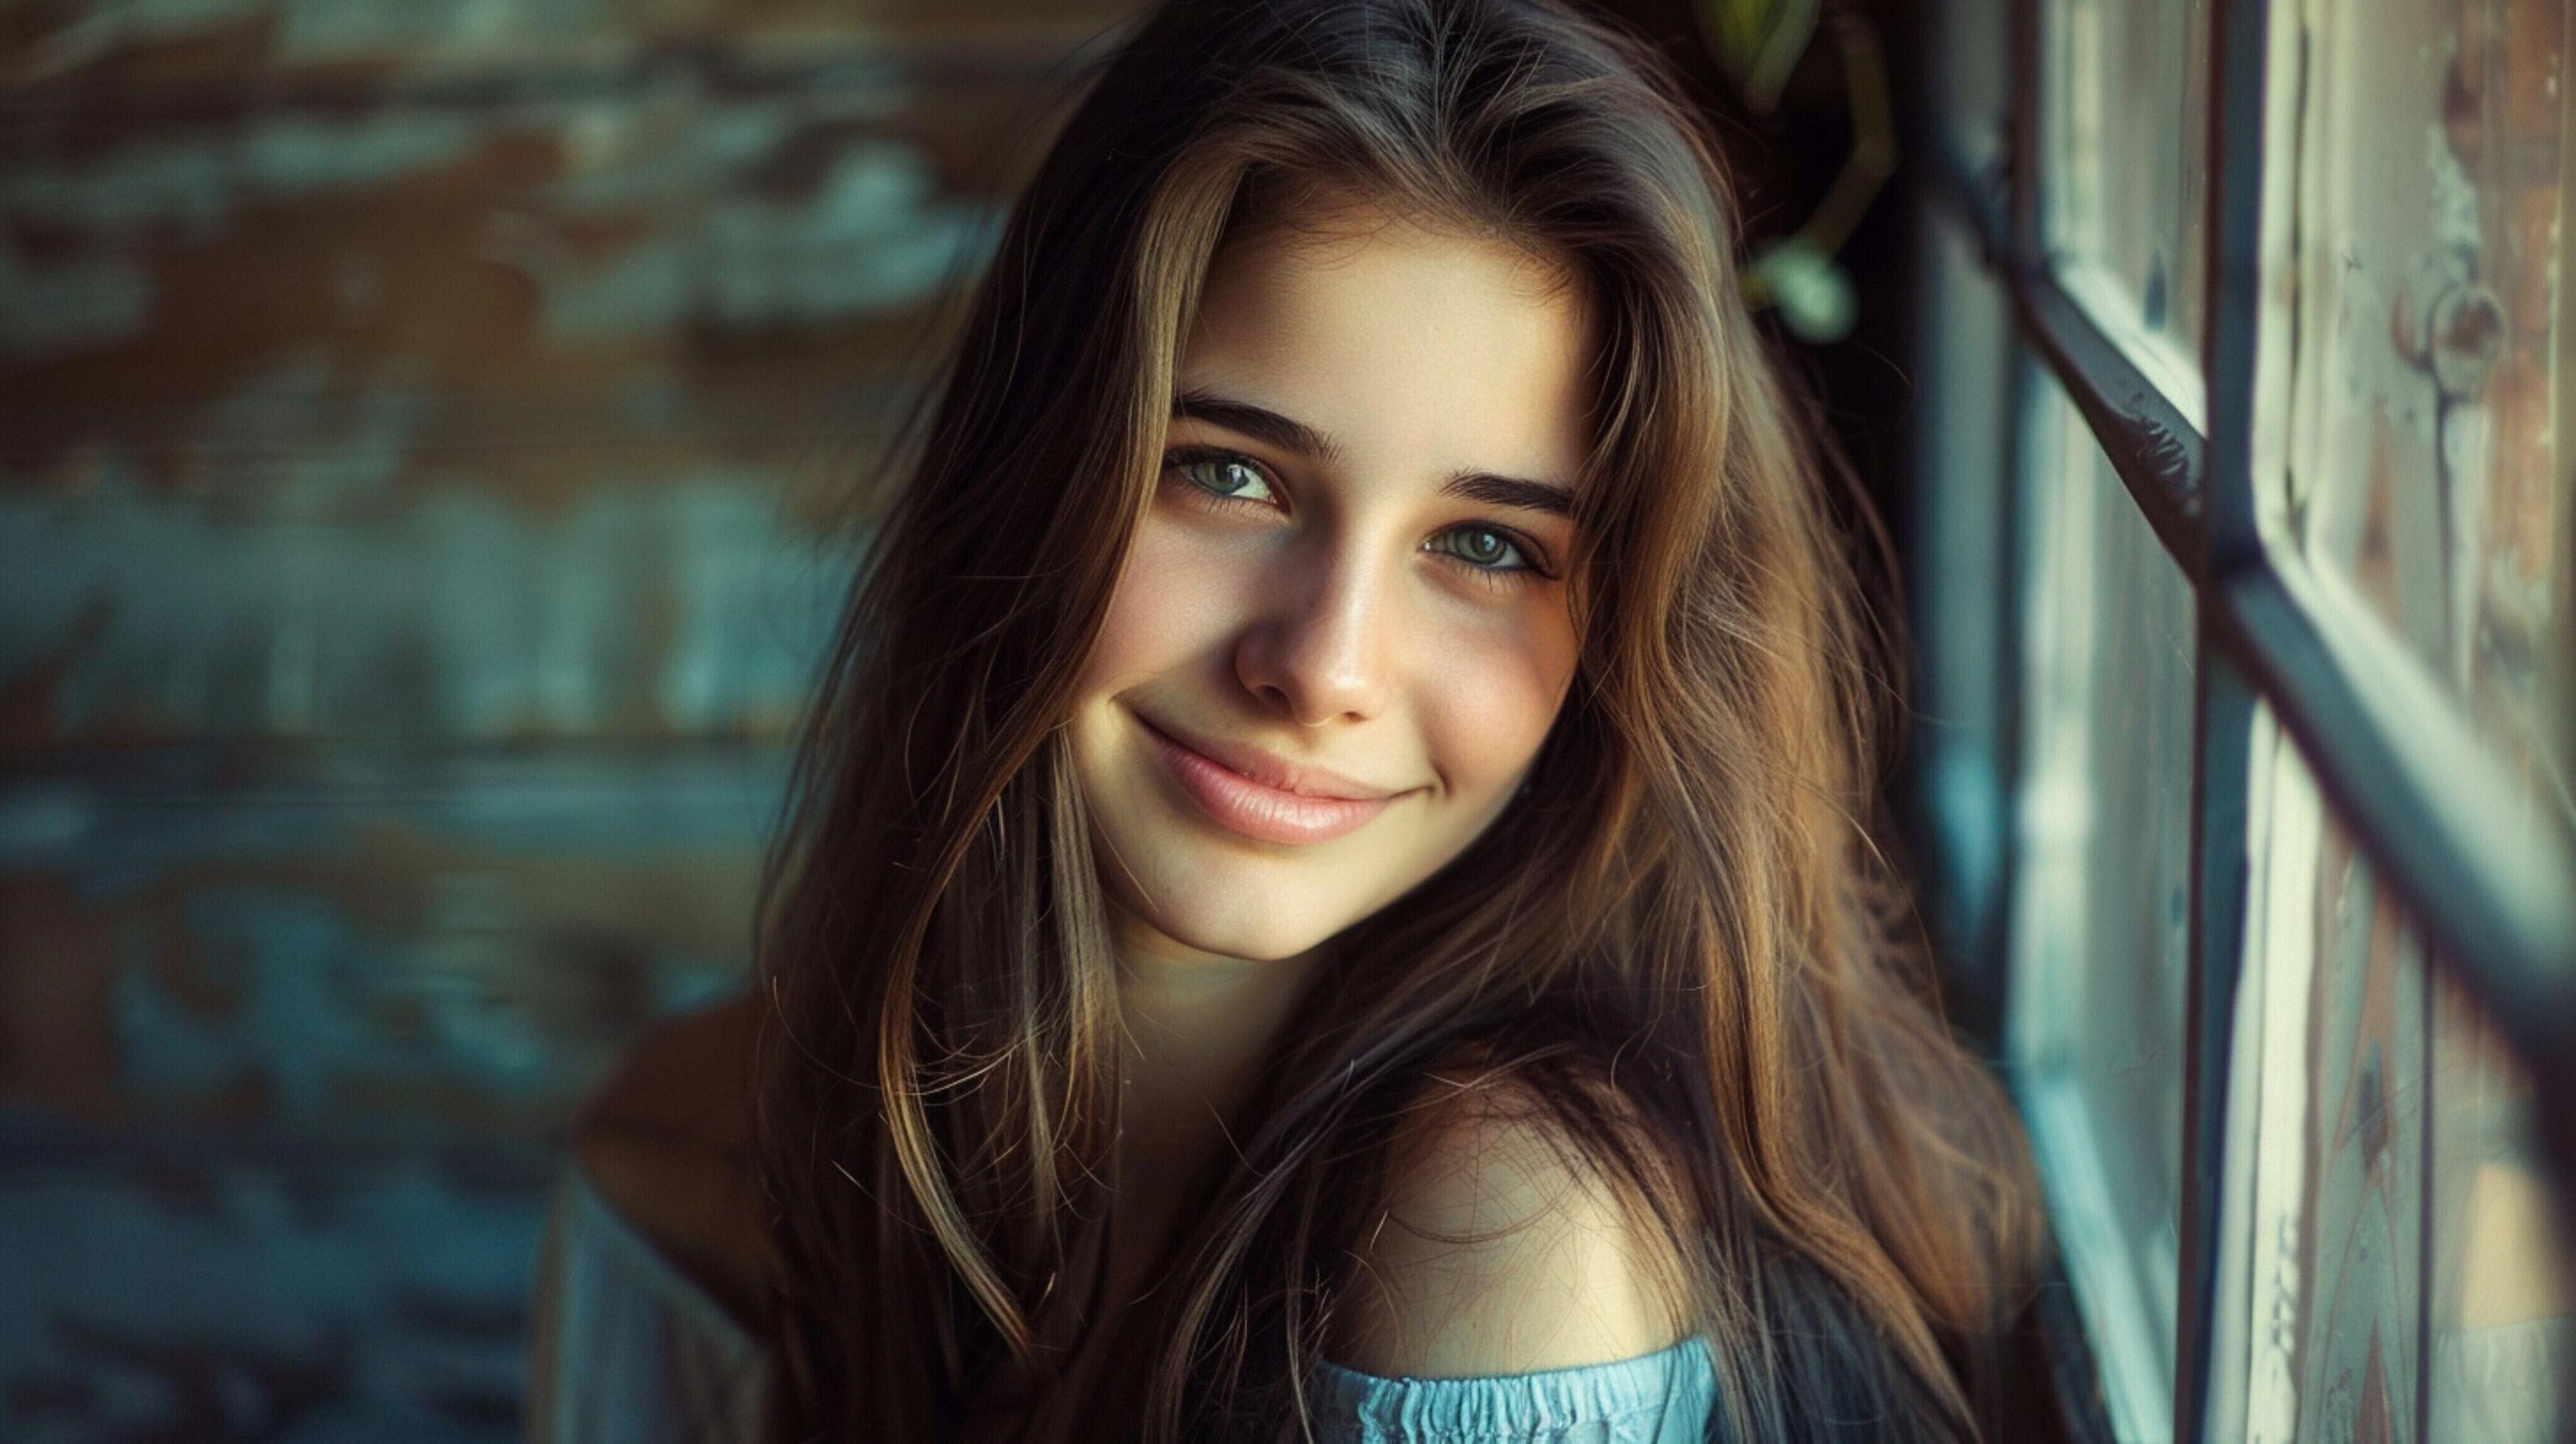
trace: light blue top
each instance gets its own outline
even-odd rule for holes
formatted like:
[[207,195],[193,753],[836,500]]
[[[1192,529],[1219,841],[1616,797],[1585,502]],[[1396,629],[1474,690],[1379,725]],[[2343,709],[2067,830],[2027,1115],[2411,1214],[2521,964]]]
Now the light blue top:
[[1317,1374],[1318,1437],[1328,1444],[1431,1444],[1435,1441],[1529,1441],[1534,1444],[1694,1444],[1704,1438],[1716,1394],[1714,1370],[1704,1341],[1690,1338],[1657,1353],[1609,1363],[1505,1376],[1437,1379],[1383,1378],[1323,1362]]
[[[754,1439],[768,1373],[763,1352],[745,1328],[611,1207],[578,1166],[567,1166],[554,1193],[533,1301],[525,1438],[535,1444],[747,1444]],[[1680,1444],[1701,1439],[1716,1396],[1713,1367],[1703,1342],[1694,1338],[1654,1354],[1604,1364],[1507,1376],[1445,1379],[1385,1378],[1323,1363],[1312,1395],[1317,1436],[1328,1444],[1482,1444]]]

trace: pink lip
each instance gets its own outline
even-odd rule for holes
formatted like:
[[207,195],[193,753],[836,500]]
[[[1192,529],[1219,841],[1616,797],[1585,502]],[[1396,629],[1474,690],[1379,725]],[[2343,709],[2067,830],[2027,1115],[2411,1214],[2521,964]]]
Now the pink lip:
[[1179,784],[1215,822],[1241,834],[1262,841],[1296,844],[1316,843],[1345,835],[1377,816],[1398,794],[1317,769],[1296,768],[1260,752],[1220,742],[1197,739],[1185,743],[1150,722],[1144,727]]

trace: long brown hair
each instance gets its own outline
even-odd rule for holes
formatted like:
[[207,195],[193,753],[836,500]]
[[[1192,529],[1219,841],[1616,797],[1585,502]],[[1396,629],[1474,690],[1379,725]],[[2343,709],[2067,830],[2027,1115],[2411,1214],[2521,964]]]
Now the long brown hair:
[[1687,1266],[1690,1310],[1715,1346],[1725,1428],[1760,1437],[1976,1435],[1988,1341],[2019,1301],[2036,1245],[2026,1161],[2000,1091],[1942,1028],[1869,826],[1890,720],[1887,677],[1812,445],[1737,296],[1733,203],[1720,167],[1651,50],[1550,0],[1166,0],[1111,55],[1018,201],[972,302],[801,733],[789,807],[765,876],[757,954],[765,1014],[758,1138],[775,1255],[773,1438],[954,1439],[994,1400],[1037,1409],[1096,1311],[1119,1095],[1110,924],[1060,723],[1159,468],[1178,356],[1216,249],[1330,186],[1461,232],[1507,239],[1579,276],[1597,320],[1596,441],[1581,484],[1572,577],[1580,671],[1522,795],[1463,855],[1403,899],[1345,931],[1264,1071],[1229,1167],[1205,1181],[1152,1318],[1119,1333],[1127,1388],[1102,1432],[1204,1438],[1232,1420],[1299,1421],[1306,1378],[1391,1130],[1427,1070],[1467,1057],[1529,1089],[1649,1205]]

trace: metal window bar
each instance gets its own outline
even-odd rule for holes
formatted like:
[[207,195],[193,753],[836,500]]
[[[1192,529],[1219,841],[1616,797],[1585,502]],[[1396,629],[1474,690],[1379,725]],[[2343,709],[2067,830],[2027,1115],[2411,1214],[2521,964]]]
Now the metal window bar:
[[[2506,853],[2449,786],[2479,745],[2465,722],[2446,712],[2428,729],[2418,708],[2400,725],[2390,698],[2341,662],[2327,629],[2301,600],[2300,561],[2265,549],[2256,526],[2251,469],[2263,192],[2262,128],[2270,16],[2267,0],[2214,0],[2210,133],[2209,325],[2203,362],[2210,389],[2210,435],[2201,435],[2056,282],[2039,209],[2040,0],[2016,0],[2012,30],[2012,85],[2005,193],[1949,155],[1936,157],[1936,197],[1980,234],[1987,263],[2004,278],[2024,337],[2068,393],[2171,558],[2193,578],[2199,605],[2184,1149],[2175,1409],[2176,1437],[2197,1442],[2207,1434],[2230,1038],[2242,952],[2247,737],[2255,705],[2271,707],[2363,852],[2429,939],[2431,959],[2474,998],[2530,1077],[2541,1146],[2566,1237],[2576,1238],[2576,852],[2563,825]],[[2576,1408],[2557,1421],[2562,1440],[2576,1444]]]
[[2267,0],[2216,0],[2210,33],[2213,111],[2208,129],[2207,320],[2203,361],[2211,433],[2203,454],[2207,488],[2197,544],[2176,551],[2199,590],[2189,926],[2174,1417],[2176,1441],[2202,1441],[2210,1430],[2208,1402],[2214,1347],[2230,1071],[2244,942],[2249,747],[2256,697],[2238,657],[2223,650],[2225,608],[2210,602],[2219,580],[2264,551],[2254,518],[2251,468],[2259,323]]

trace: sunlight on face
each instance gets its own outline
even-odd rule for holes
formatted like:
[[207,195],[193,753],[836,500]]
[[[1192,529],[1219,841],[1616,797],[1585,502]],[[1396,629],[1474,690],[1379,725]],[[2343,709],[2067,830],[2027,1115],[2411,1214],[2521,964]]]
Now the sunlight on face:
[[1453,859],[1510,803],[1555,717],[1577,663],[1564,579],[1573,533],[1563,510],[1587,451],[1586,330],[1578,291],[1561,272],[1501,243],[1455,237],[1354,207],[1329,229],[1263,232],[1220,253],[1180,363],[1165,468],[1076,695],[1070,726],[1077,775],[1094,818],[1100,870],[1131,946],[1267,960],[1300,954],[1385,905]]

